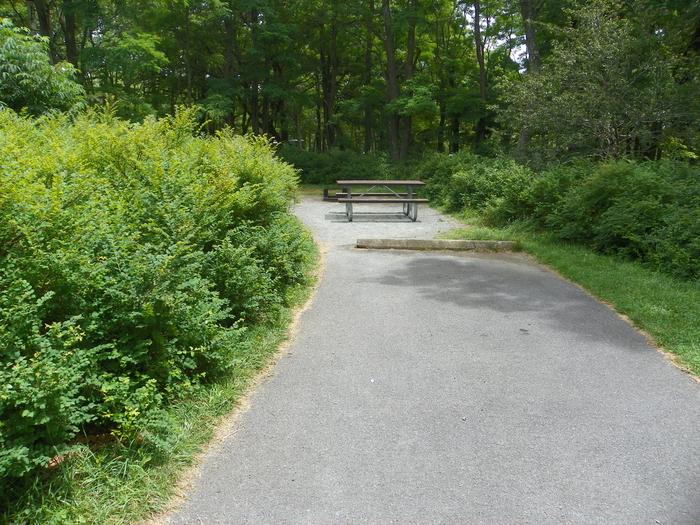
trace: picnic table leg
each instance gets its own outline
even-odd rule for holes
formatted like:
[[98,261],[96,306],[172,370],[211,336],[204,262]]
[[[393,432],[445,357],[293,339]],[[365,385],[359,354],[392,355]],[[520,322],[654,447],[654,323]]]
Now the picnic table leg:
[[[406,215],[410,218],[414,212],[415,203],[407,203],[407,211]],[[406,193],[409,199],[413,199],[413,187],[411,186],[406,186]],[[411,220],[415,221],[415,218]]]
[[[348,217],[348,221],[352,223],[353,217],[353,213],[352,202],[347,201],[349,202],[346,202],[346,216]],[[346,198],[350,199],[352,198],[351,191],[351,187],[348,187],[343,189],[344,193],[346,193]]]
[[[345,211],[346,217],[349,217],[350,210],[348,201],[347,203],[346,201],[345,204],[346,209]],[[349,191],[347,187],[342,187],[341,190],[342,193],[344,193],[346,198],[349,197],[348,192]]]

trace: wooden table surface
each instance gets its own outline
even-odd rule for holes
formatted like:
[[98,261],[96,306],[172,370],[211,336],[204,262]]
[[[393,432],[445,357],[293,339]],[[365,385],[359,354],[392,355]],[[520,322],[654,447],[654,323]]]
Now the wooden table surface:
[[364,185],[375,185],[398,186],[421,186],[425,184],[424,182],[417,180],[337,180],[336,183],[341,186]]

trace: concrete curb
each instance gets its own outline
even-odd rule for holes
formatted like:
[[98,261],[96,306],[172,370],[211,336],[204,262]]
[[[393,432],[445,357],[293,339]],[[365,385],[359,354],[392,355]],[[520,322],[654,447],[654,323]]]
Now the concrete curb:
[[515,249],[517,243],[510,241],[468,240],[440,240],[418,239],[357,239],[356,248],[371,249],[394,249],[417,250],[432,250],[477,251],[511,251]]

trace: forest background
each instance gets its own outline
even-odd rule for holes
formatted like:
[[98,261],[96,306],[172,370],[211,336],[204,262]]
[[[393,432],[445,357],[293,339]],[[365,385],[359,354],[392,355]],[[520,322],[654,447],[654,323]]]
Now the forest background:
[[[85,93],[81,98],[86,105],[114,101],[119,117],[139,121],[148,115],[172,114],[178,105],[196,105],[211,131],[228,125],[240,133],[266,134],[279,142],[318,152],[337,149],[368,153],[386,153],[391,161],[403,161],[427,151],[454,152],[465,148],[488,155],[509,152],[521,160],[540,164],[576,156],[646,158],[669,156],[694,157],[698,152],[700,6],[692,0],[547,0],[442,1],[438,0],[364,0],[346,3],[317,0],[261,1],[257,0],[209,1],[2,0],[0,15],[44,38],[52,63],[71,70]],[[48,104],[21,99],[26,93],[1,97],[9,106],[41,113]],[[69,106],[79,93],[67,93],[62,105]]]
[[355,0],[213,0],[0,0],[0,386],[0,523],[130,523],[165,508],[184,467],[190,465],[216,425],[283,341],[294,308],[311,290],[317,254],[312,240],[289,210],[299,184],[329,186],[338,178],[421,178],[432,204],[462,219],[466,226],[452,237],[508,239],[623,312],[694,375],[700,372],[700,4],[692,0]]

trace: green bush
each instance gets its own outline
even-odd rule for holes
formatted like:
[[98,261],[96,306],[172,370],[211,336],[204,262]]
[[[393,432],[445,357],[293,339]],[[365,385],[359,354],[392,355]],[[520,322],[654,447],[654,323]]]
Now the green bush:
[[479,158],[466,151],[462,151],[455,154],[444,154],[434,153],[425,155],[421,161],[413,167],[413,173],[412,177],[426,182],[425,192],[428,197],[437,202],[446,203],[450,198],[450,194],[452,190],[451,179],[454,174],[461,168],[459,167],[469,165]]
[[700,243],[700,228],[692,222],[700,208],[700,172],[685,164],[665,161],[641,163],[618,161],[597,166],[580,184],[569,191],[549,218],[548,223],[562,238],[585,243],[604,253],[616,253],[644,260],[661,270],[684,277],[700,276],[700,264],[698,247]]
[[649,250],[647,257],[653,266],[673,275],[689,279],[700,277],[700,200],[696,196],[694,204],[675,207],[664,216],[660,228],[651,233],[648,240]]
[[436,154],[416,169],[415,173],[423,180],[427,180],[426,193],[432,198],[440,201],[453,211],[468,207],[480,210],[495,209],[507,195],[524,191],[528,188],[532,175],[529,169],[506,158],[490,159],[466,152],[448,156]]
[[389,173],[389,165],[385,156],[372,154],[362,154],[349,150],[334,149],[327,152],[319,152],[307,151],[295,146],[283,145],[278,148],[277,153],[280,158],[296,167],[300,171],[301,181],[306,184],[334,184],[336,180],[345,179],[379,179],[386,178]]
[[626,161],[599,163],[581,160],[552,167],[539,174],[506,158],[484,158],[468,153],[454,155],[435,155],[428,157],[415,168],[416,175],[427,181],[427,194],[435,201],[454,211],[469,208],[481,211],[489,224],[503,225],[516,221],[525,221],[538,228],[545,228],[560,238],[590,246],[601,252],[639,259],[655,269],[683,278],[697,278],[700,273],[700,170],[686,163],[669,161],[635,163]]
[[491,200],[485,212],[487,221],[496,225],[503,225],[516,221],[528,221],[540,227],[545,226],[548,218],[557,208],[568,191],[590,172],[591,164],[586,162],[580,162],[571,164],[559,165],[540,173],[536,173],[529,171],[513,170],[517,175],[513,177],[510,184],[506,185],[496,198]]
[[129,124],[108,114],[89,112],[71,121],[61,115],[33,120],[3,109],[0,114],[0,382],[0,479],[22,476],[68,450],[79,432],[104,433],[126,438],[136,436],[163,405],[234,367],[249,324],[260,321],[284,301],[289,287],[303,281],[312,241],[287,210],[297,182],[294,169],[276,159],[265,140],[237,137],[226,131],[212,137],[198,136],[191,111],[160,120],[149,118],[142,124]]

